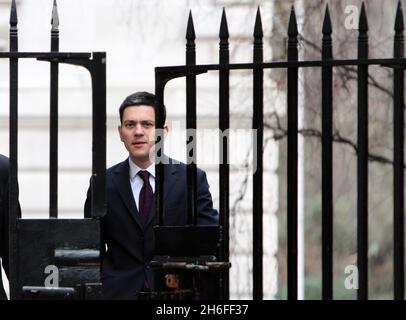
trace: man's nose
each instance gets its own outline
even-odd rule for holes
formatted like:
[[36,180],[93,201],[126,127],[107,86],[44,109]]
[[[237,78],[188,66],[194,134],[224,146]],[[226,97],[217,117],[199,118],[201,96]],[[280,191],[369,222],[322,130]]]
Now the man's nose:
[[141,125],[142,124],[136,124],[134,134],[138,136],[145,134],[144,133],[143,129]]

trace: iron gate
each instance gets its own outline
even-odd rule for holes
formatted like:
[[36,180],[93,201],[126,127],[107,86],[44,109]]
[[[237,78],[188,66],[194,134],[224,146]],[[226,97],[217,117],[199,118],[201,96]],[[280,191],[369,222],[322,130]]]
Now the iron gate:
[[[59,52],[59,22],[56,1],[53,6],[51,36],[51,52],[18,52],[17,10],[15,0],[12,0],[10,19],[10,52],[0,52],[0,58],[9,59],[10,63],[10,142],[10,180],[9,190],[10,216],[9,229],[10,241],[9,245],[10,257],[10,299],[30,298],[61,299],[88,299],[100,297],[100,227],[99,218],[106,213],[105,188],[106,145],[106,56],[104,52],[83,53],[69,52]],[[92,178],[95,183],[92,184],[92,205],[91,216],[80,219],[58,219],[58,92],[58,67],[61,62],[82,67],[89,71],[92,83]],[[33,59],[50,62],[50,188],[49,219],[22,219],[18,217],[18,187],[17,183],[18,169],[18,65],[20,59]],[[59,274],[59,283],[48,287],[44,283],[48,267],[56,267]]]
[[[156,67],[155,72],[156,94],[160,108],[164,103],[165,85],[174,78],[186,77],[186,129],[196,129],[196,75],[217,71],[219,78],[219,129],[224,133],[229,127],[230,106],[229,101],[229,74],[235,70],[251,70],[253,82],[253,116],[252,129],[257,130],[257,143],[254,153],[257,169],[253,175],[253,194],[252,211],[253,231],[252,238],[253,260],[253,298],[259,300],[263,298],[263,161],[263,134],[264,130],[263,115],[263,73],[265,69],[285,69],[287,73],[287,111],[288,123],[287,146],[287,223],[288,251],[287,255],[288,299],[297,300],[298,282],[298,102],[298,68],[320,68],[322,79],[321,89],[322,95],[322,161],[321,165],[322,177],[322,299],[329,300],[333,298],[333,160],[332,156],[333,134],[333,68],[341,66],[356,66],[358,71],[358,103],[357,198],[357,258],[359,277],[358,299],[368,299],[368,97],[368,67],[376,65],[393,69],[394,111],[394,166],[393,170],[394,186],[394,295],[395,299],[404,299],[404,168],[404,93],[403,89],[406,60],[404,56],[404,28],[402,8],[400,0],[396,14],[393,58],[381,59],[368,59],[368,23],[363,3],[359,19],[358,59],[333,59],[332,27],[328,6],[326,8],[322,31],[322,55],[320,60],[310,61],[298,61],[298,31],[295,12],[292,5],[288,29],[287,62],[263,62],[263,35],[260,11],[258,8],[253,35],[253,61],[249,63],[229,63],[229,35],[225,11],[223,11],[219,36],[219,63],[213,64],[197,65],[195,53],[195,34],[191,13],[189,17],[186,35],[186,65],[178,66]],[[228,159],[229,141],[226,133],[220,137],[220,150],[219,179],[220,217],[222,232],[220,257],[224,261],[229,261],[229,163]],[[196,151],[187,155],[188,163],[188,211],[190,215],[190,221],[194,221],[196,197]],[[229,299],[229,273],[227,269],[221,280],[222,298]],[[158,194],[156,207],[161,218],[163,213],[162,192],[162,185],[157,190]],[[196,140],[188,136],[186,140],[191,149],[196,150]],[[158,182],[163,176],[163,165],[158,165],[157,174]],[[157,113],[157,128],[163,128],[163,118]]]

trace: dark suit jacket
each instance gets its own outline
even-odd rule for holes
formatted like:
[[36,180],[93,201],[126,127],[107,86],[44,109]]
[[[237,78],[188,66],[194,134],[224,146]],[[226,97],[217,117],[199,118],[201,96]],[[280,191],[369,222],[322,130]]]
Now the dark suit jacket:
[[[0,154],[0,255],[2,259],[3,268],[8,276],[8,269],[9,265],[8,260],[8,243],[9,245],[8,236],[8,179],[9,173],[8,158]],[[0,300],[3,300],[7,298],[3,286],[2,280],[0,275]]]
[[[106,175],[107,201],[107,213],[102,219],[102,243],[107,244],[108,250],[102,254],[102,270],[103,298],[108,299],[137,299],[137,292],[142,288],[145,281],[153,288],[154,284],[153,273],[147,265],[153,257],[154,240],[153,227],[155,223],[155,207],[153,203],[150,216],[145,226],[141,225],[137,208],[132,193],[129,177],[129,165],[128,159],[108,169]],[[163,225],[187,225],[187,210],[186,164],[181,163],[174,163],[170,158],[170,164],[165,165],[164,186],[164,194],[165,208]],[[197,209],[199,225],[218,225],[218,212],[214,209],[205,172],[197,169]],[[90,188],[85,205],[85,213],[90,214]]]

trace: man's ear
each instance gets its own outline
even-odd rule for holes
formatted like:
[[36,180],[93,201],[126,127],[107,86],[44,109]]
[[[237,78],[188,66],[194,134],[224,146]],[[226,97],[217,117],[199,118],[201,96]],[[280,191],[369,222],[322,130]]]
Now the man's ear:
[[118,131],[120,138],[121,141],[123,141],[122,134],[121,133],[122,125],[118,125]]
[[164,137],[165,139],[167,137],[169,130],[169,128],[167,124],[165,123],[163,127]]

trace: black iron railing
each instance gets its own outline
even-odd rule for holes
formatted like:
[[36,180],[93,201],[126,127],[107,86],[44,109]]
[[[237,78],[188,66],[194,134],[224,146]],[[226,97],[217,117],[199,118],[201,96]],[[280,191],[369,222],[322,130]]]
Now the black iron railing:
[[[93,104],[92,112],[93,118],[92,141],[92,190],[92,206],[91,217],[102,217],[106,211],[105,181],[106,159],[106,56],[104,52],[85,53],[59,52],[59,33],[58,29],[59,21],[56,1],[54,1],[52,14],[51,29],[51,52],[18,52],[17,10],[15,0],[12,0],[10,19],[10,52],[0,52],[0,58],[9,59],[10,63],[9,77],[10,83],[10,123],[9,128],[10,167],[9,171],[10,181],[9,187],[10,219],[9,227],[10,243],[10,292],[12,300],[22,296],[19,269],[19,259],[18,244],[20,240],[17,230],[19,223],[23,226],[29,222],[18,219],[18,128],[18,73],[19,59],[31,58],[50,62],[50,145],[49,218],[58,218],[58,70],[59,62],[83,67],[90,72],[92,82]],[[25,235],[21,235],[23,239]]]
[[[368,107],[368,67],[374,65],[390,68],[394,70],[394,214],[394,299],[404,299],[404,293],[404,156],[403,152],[404,140],[404,71],[406,64],[404,57],[403,15],[401,6],[399,1],[396,16],[394,46],[394,58],[370,59],[368,55],[368,26],[365,6],[362,4],[359,24],[358,59],[333,59],[332,27],[328,6],[326,10],[322,30],[322,55],[320,60],[306,61],[298,61],[298,32],[295,12],[292,6],[288,30],[287,62],[263,62],[262,23],[259,9],[255,21],[253,45],[253,63],[230,63],[228,47],[228,30],[225,12],[223,11],[220,30],[219,64],[196,65],[193,23],[191,13],[189,17],[187,36],[187,57],[186,66],[156,67],[156,91],[159,107],[164,104],[164,92],[166,83],[175,78],[187,77],[187,129],[196,129],[196,75],[217,70],[219,74],[219,127],[223,132],[229,129],[229,75],[234,70],[253,70],[253,122],[252,129],[257,129],[257,142],[255,151],[257,169],[253,174],[253,202],[252,206],[253,222],[253,299],[263,299],[263,205],[263,122],[263,70],[268,69],[287,69],[287,104],[288,126],[287,149],[287,223],[288,251],[287,255],[288,299],[297,299],[298,281],[298,243],[298,188],[298,68],[320,68],[322,77],[321,89],[322,95],[322,164],[322,299],[333,299],[333,156],[333,71],[336,66],[358,66],[358,141],[357,145],[358,167],[357,231],[359,283],[358,299],[368,299]],[[226,143],[221,143],[219,173],[220,224],[223,232],[221,258],[227,262],[229,258],[229,180],[228,138]],[[188,189],[194,191],[189,194],[188,205],[191,222],[195,217],[195,198],[192,194],[196,189],[194,176],[196,167],[194,162],[188,165]],[[158,225],[162,222],[163,208],[163,164],[157,164],[157,199]],[[222,280],[223,299],[229,298],[228,273]],[[157,113],[157,128],[163,128],[162,117]],[[188,164],[191,159],[188,154]]]

